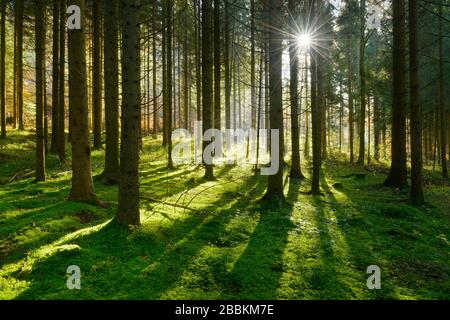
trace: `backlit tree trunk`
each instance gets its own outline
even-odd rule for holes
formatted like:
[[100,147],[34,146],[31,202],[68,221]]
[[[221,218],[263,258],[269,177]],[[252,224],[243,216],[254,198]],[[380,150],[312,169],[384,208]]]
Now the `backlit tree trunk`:
[[45,181],[45,152],[44,129],[44,116],[45,108],[44,99],[45,89],[44,76],[45,38],[45,6],[43,0],[35,0],[35,32],[36,36],[35,41],[36,73],[36,181]]
[[279,136],[278,141],[271,141],[271,145],[278,144],[278,155],[271,154],[272,162],[277,161],[278,169],[277,173],[268,177],[268,187],[264,199],[270,201],[274,200],[279,201],[284,199],[283,186],[283,151],[282,146],[283,142],[282,125],[283,127],[282,112],[282,52],[283,50],[281,30],[282,12],[282,3],[277,0],[267,0],[267,20],[269,24],[268,30],[269,40],[269,68],[270,112],[270,130],[279,130]]

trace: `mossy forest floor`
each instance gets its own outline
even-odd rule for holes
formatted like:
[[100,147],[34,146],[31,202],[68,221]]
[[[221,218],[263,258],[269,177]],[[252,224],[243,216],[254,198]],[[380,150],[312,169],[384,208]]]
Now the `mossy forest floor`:
[[[35,184],[32,177],[0,186],[0,299],[450,299],[450,191],[449,182],[439,178],[439,172],[425,171],[427,205],[420,207],[409,206],[408,190],[393,190],[380,186],[385,176],[382,164],[377,164],[377,170],[354,166],[335,160],[324,163],[322,182],[324,197],[306,195],[310,185],[309,181],[301,183],[285,180],[287,203],[279,207],[258,202],[265,190],[267,178],[254,176],[251,168],[224,166],[215,168],[217,180],[209,183],[202,180],[202,170],[195,166],[182,166],[170,171],[166,169],[165,154],[158,139],[145,138],[141,162],[141,227],[128,231],[110,222],[116,212],[118,188],[103,185],[99,180],[95,184],[97,196],[109,204],[107,209],[68,201],[71,174],[69,167],[61,167],[55,155],[47,158],[47,182]],[[32,133],[12,132],[6,141],[0,141],[0,183],[8,182],[16,173],[34,169],[34,139]],[[366,268],[377,264],[381,269],[382,290],[369,290],[366,285],[367,277]],[[68,290],[66,268],[77,264],[81,269],[81,290]],[[101,174],[103,165],[103,151],[93,151],[93,175]],[[350,173],[366,173],[366,179],[342,178]],[[308,173],[309,163],[303,162],[303,170]]]

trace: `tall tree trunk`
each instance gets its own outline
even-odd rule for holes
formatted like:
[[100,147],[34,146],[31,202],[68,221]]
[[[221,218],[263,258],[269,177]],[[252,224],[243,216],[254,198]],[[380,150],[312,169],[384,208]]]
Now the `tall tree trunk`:
[[283,50],[281,30],[282,14],[282,3],[277,0],[267,0],[267,21],[269,24],[269,60],[270,114],[270,126],[271,130],[278,130],[279,134],[278,141],[271,141],[272,151],[274,144],[278,144],[277,154],[271,153],[271,161],[273,167],[275,161],[277,162],[278,170],[276,174],[268,176],[268,187],[264,199],[271,201],[280,201],[284,199],[283,186],[283,151],[282,147],[283,143],[282,125],[283,127],[282,110],[282,52]]
[[125,226],[136,225],[140,225],[139,198],[139,148],[140,114],[141,110],[140,105],[140,29],[139,20],[140,0],[122,0],[121,13],[121,22],[123,35],[122,56],[122,120],[120,160],[120,173],[119,196],[118,210],[116,218],[118,223]]
[[195,22],[195,28],[196,32],[195,36],[196,64],[196,87],[197,117],[197,121],[200,121],[202,117],[202,85],[201,77],[202,73],[201,58],[201,32],[200,23],[201,19],[200,0],[195,0],[194,4]]
[[166,20],[166,33],[167,37],[166,42],[166,65],[166,70],[167,74],[166,78],[167,84],[167,106],[166,108],[167,112],[166,116],[167,122],[167,144],[168,166],[169,170],[173,168],[172,155],[172,140],[173,118],[173,99],[172,95],[173,85],[173,79],[172,70],[173,66],[172,37],[172,27],[173,21],[172,16],[173,4],[173,0],[165,0],[167,5],[166,12],[167,17]]
[[440,121],[440,131],[441,159],[442,175],[444,178],[448,178],[447,157],[446,149],[447,141],[447,122],[445,98],[444,85],[444,49],[443,38],[444,38],[442,22],[443,18],[443,6],[442,3],[439,7],[439,99]]
[[167,78],[167,11],[167,0],[163,0],[162,2],[162,53],[161,51],[162,59],[162,70],[163,104],[163,140],[162,144],[165,148],[167,145],[167,138],[168,134],[167,123],[168,122],[167,117],[167,101],[168,97]]
[[305,53],[305,88],[306,96],[305,117],[305,132],[304,153],[304,157],[307,159],[311,158],[310,157],[310,142],[309,144],[310,136],[310,110],[311,104],[310,102],[308,106],[308,92],[310,91],[308,77],[309,79],[309,74],[308,70],[311,66],[309,65],[308,60],[309,53]]
[[366,43],[365,36],[366,14],[366,0],[361,0],[360,3],[360,49],[359,60],[360,82],[360,105],[359,138],[359,153],[358,164],[364,164],[365,156],[365,145],[366,107],[366,85],[365,62],[365,49]]
[[348,97],[349,119],[349,141],[350,163],[354,163],[354,112],[353,89],[353,62],[352,43],[351,38],[348,49]]
[[104,40],[105,56],[104,61],[105,83],[105,105],[106,137],[105,168],[103,174],[103,181],[107,184],[119,184],[119,120],[119,94],[118,90],[119,84],[118,71],[119,67],[118,56],[118,0],[104,0],[104,18],[105,16]]
[[60,12],[59,43],[59,75],[58,79],[59,81],[58,90],[59,88],[58,97],[59,100],[58,105],[58,140],[58,154],[61,163],[65,162],[66,155],[65,148],[65,64],[66,60],[65,55],[66,49],[65,51],[66,42],[65,40],[66,32],[65,28],[66,24],[66,0],[61,0],[59,8],[60,8]]
[[343,92],[343,88],[342,79],[339,83],[339,153],[342,154],[343,130],[343,125],[344,109]]
[[60,0],[53,0],[53,32],[52,63],[52,128],[51,145],[50,152],[54,154],[58,153],[58,140],[59,111],[59,87],[60,83],[59,78],[60,74],[59,69],[59,57],[60,51],[59,47],[60,41],[60,31],[59,27],[60,25],[59,21],[60,17]]
[[256,91],[256,67],[255,46],[256,39],[255,38],[256,28],[255,24],[256,14],[255,0],[251,0],[251,7],[250,11],[251,17],[250,16],[251,21],[250,30],[251,34],[250,39],[251,45],[251,49],[250,56],[251,54],[250,69],[251,67],[250,75],[250,79],[251,79],[250,83],[251,89],[250,87],[251,95],[251,128],[256,128],[256,106],[257,102]]
[[374,95],[374,116],[373,120],[374,124],[373,128],[374,132],[374,159],[377,161],[381,160],[380,159],[380,142],[381,138],[380,111],[380,100],[377,92],[375,92]]
[[[203,135],[210,129],[213,127],[212,118],[213,92],[213,60],[211,47],[212,43],[212,7],[211,0],[203,0],[202,5],[202,78],[203,82],[202,89],[202,109],[203,131]],[[214,179],[212,164],[209,164],[204,161],[205,171],[205,178],[209,180]],[[210,142],[203,140],[203,157],[205,154],[205,150]]]
[[100,2],[102,2],[98,0],[93,2],[93,66],[92,64],[93,71],[92,75],[93,87],[92,97],[93,117],[94,149],[101,149],[102,145],[102,95],[101,72],[101,21]]
[[68,0],[68,5],[77,5],[81,10],[81,29],[68,30],[69,76],[69,103],[72,138],[72,168],[73,172],[70,199],[75,201],[88,202],[97,201],[94,191],[91,168],[91,151],[89,137],[88,100],[86,58],[85,19],[84,15],[85,5],[85,0]]
[[44,118],[45,106],[44,102],[45,86],[44,77],[45,39],[45,5],[43,0],[35,0],[35,32],[36,36],[35,41],[36,67],[36,181],[45,181],[45,152],[44,129]]
[[156,136],[159,131],[158,106],[158,96],[156,92],[157,88],[156,84],[157,80],[157,68],[156,53],[157,55],[156,48],[156,36],[157,32],[156,28],[157,10],[157,2],[153,0],[152,11],[152,56],[153,72],[152,76],[153,76],[152,80],[153,90],[152,89],[153,94],[152,99],[153,97],[153,135]]
[[5,139],[6,137],[6,84],[5,80],[6,68],[6,11],[6,1],[1,1],[1,8],[0,41],[1,45],[0,50],[0,114],[1,112],[0,119],[0,125],[1,129],[0,138]]
[[16,0],[16,18],[15,22],[17,25],[17,68],[16,72],[17,80],[17,102],[18,124],[18,130],[24,130],[23,117],[23,23],[24,7],[23,0]]
[[[300,140],[299,117],[298,75],[299,65],[299,58],[298,45],[295,36],[291,36],[289,40],[290,73],[290,91],[291,113],[291,133],[292,153],[290,177],[293,179],[300,179],[304,178],[301,171],[300,150]],[[289,0],[288,5],[290,14],[289,21],[291,30],[296,30],[297,9],[295,0]]]
[[[323,65],[321,65],[321,60],[320,55],[313,47],[311,50],[311,103],[312,125],[312,135],[313,157],[313,164],[312,185],[311,192],[313,195],[320,194],[320,181],[321,159],[321,111],[323,99],[322,97],[324,93],[323,90]],[[316,0],[311,5],[311,15],[315,18],[316,10],[321,8],[321,4],[320,0]]]
[[[17,127],[17,21],[16,16],[15,14],[14,21],[14,49],[13,70],[13,128],[16,129]],[[15,12],[17,11],[16,9]]]
[[183,109],[184,115],[183,117],[184,121],[183,128],[189,130],[190,126],[190,115],[189,86],[190,88],[189,79],[189,58],[188,35],[188,30],[187,13],[188,7],[186,0],[183,16],[184,27],[183,36],[183,54],[184,52],[183,61],[184,65],[183,66],[183,105],[184,105]]
[[[225,11],[224,16],[224,21],[225,19],[224,26],[225,30],[224,31],[224,57],[225,79],[225,129],[231,129],[231,118],[230,105],[231,87],[230,64],[230,7],[229,0],[224,0]],[[234,121],[236,118],[235,113],[234,116]]]
[[417,0],[409,0],[409,40],[410,62],[410,115],[411,119],[410,123],[411,127],[410,131],[411,135],[411,200],[413,204],[420,205],[424,203],[424,197],[422,185],[422,116],[419,89],[420,91],[419,72],[418,47],[418,27]]
[[406,148],[406,69],[406,45],[405,40],[406,30],[405,15],[406,13],[404,0],[393,1],[393,91],[392,138],[391,153],[392,161],[389,175],[383,185],[398,188],[403,188],[407,186]]
[[214,17],[214,78],[214,128],[220,130],[221,128],[221,69],[220,40],[220,0],[214,0],[214,9],[213,13]]

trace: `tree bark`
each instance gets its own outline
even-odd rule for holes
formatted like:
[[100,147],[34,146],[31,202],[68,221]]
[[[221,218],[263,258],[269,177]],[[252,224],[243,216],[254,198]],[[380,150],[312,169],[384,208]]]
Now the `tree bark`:
[[[225,79],[225,129],[231,129],[231,119],[230,102],[231,90],[230,55],[230,7],[229,0],[224,0],[225,11],[224,16],[224,29],[225,27],[224,34],[225,39],[224,42],[224,57]],[[233,114],[235,121],[237,115]]]
[[35,0],[35,32],[36,36],[35,41],[36,67],[36,181],[45,181],[45,152],[44,129],[44,116],[45,108],[44,99],[45,89],[44,77],[45,39],[45,5],[43,0]]
[[159,131],[158,104],[158,97],[156,92],[157,88],[156,84],[157,80],[157,68],[156,53],[157,55],[156,48],[156,35],[157,29],[156,31],[157,8],[157,2],[153,0],[152,11],[152,31],[153,35],[152,40],[152,62],[153,66],[152,75],[153,76],[152,81],[153,89],[152,87],[153,97],[153,135],[156,136]]
[[[211,47],[212,41],[212,7],[211,0],[203,0],[202,5],[202,81],[203,79],[202,88],[202,105],[203,135],[210,129],[213,127],[212,118],[213,92],[213,60]],[[205,179],[210,180],[214,179],[213,168],[212,164],[209,164],[204,161],[205,173]],[[204,157],[205,150],[209,143],[203,139],[203,155]]]
[[352,47],[352,43],[351,38],[348,49],[348,93],[349,123],[349,141],[350,163],[354,163],[354,112],[353,89],[353,60]]
[[6,68],[6,11],[6,1],[2,1],[0,11],[1,9],[0,40],[1,45],[0,50],[0,125],[1,129],[0,138],[5,139],[6,137],[6,84],[5,80]]
[[444,178],[448,178],[447,157],[446,149],[447,141],[447,122],[445,98],[444,77],[444,51],[443,36],[444,38],[442,22],[443,18],[443,7],[442,3],[439,7],[439,99],[440,121],[440,142],[441,150],[440,148],[442,175]]
[[[300,140],[299,117],[298,75],[299,65],[299,58],[298,45],[295,36],[291,36],[289,40],[290,73],[290,91],[291,113],[291,135],[292,153],[290,177],[293,179],[302,179],[304,177],[301,171],[300,150]],[[294,0],[289,0],[288,5],[290,14],[289,21],[291,30],[296,30],[297,8]]]
[[17,8],[16,11],[17,14],[15,23],[17,24],[17,77],[17,102],[18,124],[18,130],[24,130],[23,115],[23,23],[24,7],[23,0],[17,0],[16,3]]
[[68,0],[68,5],[76,5],[80,7],[81,11],[81,30],[68,30],[69,76],[69,103],[72,141],[72,187],[70,195],[70,200],[85,202],[93,202],[97,201],[94,191],[91,168],[91,151],[89,137],[88,100],[86,60],[85,20],[84,14],[85,6],[85,0]]
[[268,34],[269,38],[269,71],[270,103],[270,126],[271,130],[279,130],[279,136],[278,141],[271,141],[272,149],[274,143],[278,143],[277,160],[273,152],[271,155],[272,166],[274,161],[277,161],[278,169],[277,173],[268,177],[268,187],[264,199],[270,201],[281,201],[284,199],[283,186],[283,151],[282,147],[283,143],[282,125],[283,127],[282,112],[282,50],[283,52],[282,37],[280,31],[282,28],[281,24],[282,18],[282,2],[275,0],[267,0],[267,21],[270,26]]
[[410,123],[411,145],[411,192],[410,194],[412,203],[416,205],[420,205],[424,203],[424,197],[422,185],[422,116],[419,89],[420,91],[418,48],[418,25],[417,0],[409,0],[409,40],[410,62],[410,115],[411,119]]
[[140,29],[139,20],[140,0],[121,0],[121,18],[123,38],[122,51],[122,120],[120,162],[120,173],[119,196],[118,210],[116,218],[118,223],[125,226],[136,225],[140,225],[139,198],[139,148],[140,110],[140,99],[141,95],[140,88]]
[[221,64],[220,29],[220,0],[214,0],[214,8],[213,12],[214,20],[214,79],[214,128],[220,130],[221,128],[221,68]]
[[406,32],[405,15],[406,13],[404,0],[393,1],[393,89],[392,140],[391,153],[392,161],[389,175],[383,185],[398,188],[403,188],[407,186],[406,148],[406,56],[406,49],[405,36]]
[[59,32],[60,39],[59,48],[60,52],[59,57],[59,78],[58,76],[59,83],[58,90],[59,88],[58,97],[59,101],[58,106],[58,140],[58,153],[60,162],[65,162],[66,155],[65,148],[65,65],[66,59],[65,55],[66,37],[66,32],[65,28],[66,22],[66,0],[61,0],[60,7],[60,28],[59,26],[60,34]]
[[166,20],[166,33],[167,37],[166,42],[166,71],[167,75],[166,77],[167,85],[166,83],[167,97],[166,117],[167,123],[166,129],[167,131],[167,142],[168,168],[171,169],[173,168],[172,155],[172,139],[173,117],[173,79],[172,70],[173,66],[172,37],[172,25],[173,21],[172,16],[173,4],[173,0],[165,0],[167,5],[166,12],[167,17]]
[[92,96],[93,118],[93,126],[94,140],[93,145],[94,149],[102,149],[102,95],[101,72],[101,20],[100,1],[96,0],[93,4],[93,62],[92,69],[93,67],[92,80],[93,89]]
[[[311,50],[311,103],[312,125],[312,135],[313,157],[313,168],[311,194],[316,195],[320,194],[320,185],[321,155],[321,141],[322,143],[321,135],[321,111],[323,99],[323,72],[320,55],[313,47]],[[321,0],[316,0],[311,5],[311,14],[314,18],[315,16],[317,8],[320,8]]]
[[104,0],[104,15],[105,19],[104,40],[105,55],[104,60],[105,84],[105,109],[106,133],[105,168],[103,174],[103,181],[109,185],[114,185],[119,183],[119,101],[119,95],[118,88],[119,84],[118,71],[119,67],[118,56],[118,0]]
[[365,146],[366,106],[366,85],[365,62],[365,48],[366,44],[365,40],[366,8],[366,0],[361,0],[360,3],[360,43],[359,66],[360,76],[360,105],[359,138],[359,155],[357,163],[360,164],[364,164],[365,158]]
[[59,59],[60,51],[59,47],[60,43],[60,31],[59,27],[60,25],[59,21],[60,17],[60,0],[53,0],[53,30],[52,65],[52,128],[51,145],[50,152],[54,154],[58,153],[58,143],[59,135],[58,137],[59,115],[59,87],[60,83],[59,78],[60,74],[59,69]]

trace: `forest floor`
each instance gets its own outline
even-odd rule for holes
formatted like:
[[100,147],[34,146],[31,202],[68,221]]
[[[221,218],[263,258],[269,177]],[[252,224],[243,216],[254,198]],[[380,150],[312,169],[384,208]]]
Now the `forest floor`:
[[[324,196],[307,196],[310,184],[286,180],[287,204],[279,207],[258,202],[265,190],[267,178],[254,176],[251,168],[224,166],[215,168],[217,180],[212,182],[202,181],[202,170],[195,166],[182,166],[170,171],[166,169],[165,156],[159,141],[145,138],[141,164],[141,212],[142,226],[130,232],[110,222],[116,211],[118,187],[105,186],[99,181],[95,182],[96,194],[110,205],[107,209],[68,201],[71,174],[69,167],[61,167],[56,156],[49,156],[47,160],[48,182],[35,183],[25,170],[34,168],[34,143],[32,133],[11,132],[9,140],[0,141],[0,192],[0,299],[379,299],[450,299],[450,191],[449,182],[441,180],[438,173],[426,172],[426,191],[427,205],[420,207],[409,206],[408,190],[394,190],[382,187],[385,168],[379,164],[376,170],[346,164],[335,160],[324,163],[322,182]],[[71,264],[81,267],[81,290],[67,290],[66,271]],[[378,265],[381,269],[381,290],[369,290],[366,285],[369,265]],[[103,165],[103,151],[93,151],[93,172],[100,175]],[[342,178],[351,173],[364,173],[365,177]],[[8,183],[19,171],[18,180]],[[310,166],[304,162],[304,172]]]

